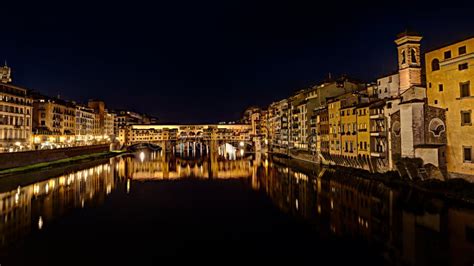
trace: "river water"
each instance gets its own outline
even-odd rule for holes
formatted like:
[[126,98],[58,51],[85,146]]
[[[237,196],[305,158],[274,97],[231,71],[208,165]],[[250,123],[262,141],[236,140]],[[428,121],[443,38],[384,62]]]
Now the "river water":
[[103,160],[59,174],[42,170],[26,185],[26,177],[19,176],[0,183],[0,265],[153,265],[185,262],[221,264],[263,262],[267,264],[284,262],[309,264],[394,265],[474,265],[474,210],[461,207],[413,191],[407,188],[389,188],[380,183],[330,169],[289,165],[285,162],[258,154],[226,160],[217,156],[208,157],[180,158],[144,150],[133,155]]

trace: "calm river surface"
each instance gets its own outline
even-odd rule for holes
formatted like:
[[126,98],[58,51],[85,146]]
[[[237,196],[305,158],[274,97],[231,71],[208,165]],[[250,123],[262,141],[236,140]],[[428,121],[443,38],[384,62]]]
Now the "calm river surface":
[[261,154],[229,161],[215,156],[211,158],[164,158],[157,152],[143,151],[127,157],[118,157],[89,164],[85,169],[56,174],[43,171],[28,185],[10,178],[8,182],[0,182],[0,266],[15,265],[153,265],[184,262],[221,264],[244,263],[250,265],[255,262],[303,264],[389,265],[474,265],[474,210],[458,207],[407,189],[391,189],[379,183],[354,176],[345,176],[333,170],[319,169],[298,170]]

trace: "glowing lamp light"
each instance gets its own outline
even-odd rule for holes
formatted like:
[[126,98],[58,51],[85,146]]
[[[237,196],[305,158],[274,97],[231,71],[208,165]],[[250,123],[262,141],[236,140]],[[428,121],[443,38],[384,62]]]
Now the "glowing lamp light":
[[43,226],[44,223],[43,222],[42,216],[40,216],[38,222],[38,229],[40,229],[41,230]]

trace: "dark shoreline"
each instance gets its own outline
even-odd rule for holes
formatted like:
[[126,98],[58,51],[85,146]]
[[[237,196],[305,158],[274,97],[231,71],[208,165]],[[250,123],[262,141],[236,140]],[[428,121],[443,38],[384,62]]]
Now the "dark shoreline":
[[19,186],[24,186],[51,178],[81,170],[105,163],[108,163],[111,158],[125,154],[125,153],[109,152],[104,154],[98,153],[92,154],[82,159],[66,163],[55,164],[53,160],[52,165],[45,167],[37,168],[11,174],[0,175],[0,192],[3,192],[15,189]]
[[401,178],[396,172],[380,173],[371,173],[366,170],[334,165],[329,166],[303,160],[285,155],[274,153],[269,154],[276,163],[287,165],[294,169],[304,172],[315,172],[322,168],[333,169],[338,171],[344,176],[355,176],[366,179],[383,183],[385,186],[392,188],[400,188],[413,189],[420,193],[445,200],[447,202],[465,207],[474,208],[474,184],[461,179],[451,179],[447,181],[441,181],[432,179],[423,181],[415,181]]

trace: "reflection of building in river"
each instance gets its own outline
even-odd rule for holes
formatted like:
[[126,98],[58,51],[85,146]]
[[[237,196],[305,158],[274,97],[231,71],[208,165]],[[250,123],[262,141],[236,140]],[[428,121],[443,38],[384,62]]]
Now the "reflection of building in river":
[[119,165],[118,172],[120,176],[138,180],[149,179],[176,179],[186,177],[209,178],[213,177],[222,179],[231,178],[243,178],[251,176],[253,167],[247,158],[241,158],[234,160],[223,160],[215,155],[210,155],[210,157],[193,157],[189,159],[176,157],[168,157],[159,152],[150,152],[144,151],[138,154],[139,158],[142,153],[145,160],[135,157],[127,157],[120,160]]
[[[14,242],[26,235],[32,230],[38,230],[45,226],[52,220],[63,215],[73,208],[83,207],[87,204],[94,204],[102,202],[106,196],[113,190],[116,184],[114,177],[114,168],[109,164],[103,164],[97,166],[61,176],[53,178],[15,189],[10,191],[0,192],[0,248]],[[115,160],[111,159],[111,164]]]
[[433,199],[429,196],[409,189],[398,190],[389,188],[378,182],[331,170],[310,174],[298,172],[282,166],[276,166],[271,163],[268,169],[263,166],[258,168],[260,189],[264,190],[278,207],[285,212],[298,215],[307,219],[318,227],[322,234],[332,234],[366,240],[369,245],[374,247],[383,248],[388,261],[401,261],[405,264],[412,265],[470,265],[474,259],[474,210],[451,207],[441,200]]

